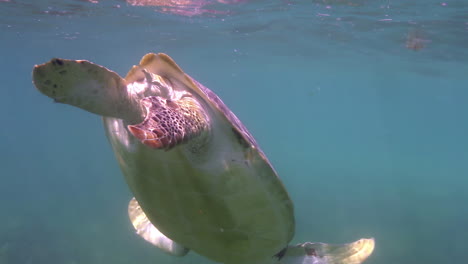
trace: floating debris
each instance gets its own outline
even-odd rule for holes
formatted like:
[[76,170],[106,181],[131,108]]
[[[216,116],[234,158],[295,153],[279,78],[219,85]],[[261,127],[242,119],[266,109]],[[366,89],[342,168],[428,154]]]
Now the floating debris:
[[432,42],[429,40],[424,38],[423,36],[424,36],[423,32],[419,29],[412,29],[408,32],[407,37],[406,44],[406,48],[416,51],[418,51],[426,47],[426,43]]

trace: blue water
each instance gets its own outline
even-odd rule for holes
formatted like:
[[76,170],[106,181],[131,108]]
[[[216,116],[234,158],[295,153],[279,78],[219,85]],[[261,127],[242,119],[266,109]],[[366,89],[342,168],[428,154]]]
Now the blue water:
[[259,1],[177,7],[133,6],[123,1],[42,1],[0,0],[0,122],[0,264],[62,263],[66,264],[123,263],[212,263],[192,253],[182,259],[167,256],[135,235],[127,216],[127,204],[131,197],[103,131],[100,118],[72,107],[54,103],[36,90],[31,83],[31,67],[55,57],[90,60],[124,75],[147,52],[163,52],[168,54],[190,75],[217,93],[248,127],[276,168],[295,202],[297,229],[292,243],[310,241],[341,243],[353,241],[362,237],[376,237],[376,249],[366,264],[420,264],[465,263],[468,258],[468,66],[468,3],[464,1],[404,1],[326,0],[304,1]]

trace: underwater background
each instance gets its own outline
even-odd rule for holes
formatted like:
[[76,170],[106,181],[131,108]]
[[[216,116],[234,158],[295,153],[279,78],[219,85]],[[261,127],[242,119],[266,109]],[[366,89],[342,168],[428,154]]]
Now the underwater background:
[[0,234],[0,264],[181,263],[213,263],[193,253],[183,258],[169,257],[136,235],[127,216],[127,205],[131,196],[107,140],[99,117],[73,107],[54,103],[35,89],[31,81],[32,67],[54,57],[90,60],[123,75],[148,52],[168,53],[187,73],[217,93],[251,131],[277,170],[295,203],[297,228],[293,243],[312,241],[343,243],[366,237],[376,238],[376,249],[366,264],[421,264],[466,263],[468,255],[468,1],[398,0],[225,1],[152,1],[94,0],[42,1],[0,0]]

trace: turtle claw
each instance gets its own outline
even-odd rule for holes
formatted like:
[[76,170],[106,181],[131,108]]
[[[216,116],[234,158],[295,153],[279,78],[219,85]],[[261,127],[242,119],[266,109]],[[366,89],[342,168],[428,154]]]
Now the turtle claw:
[[288,247],[283,257],[279,260],[278,264],[359,264],[366,260],[370,256],[373,251],[375,246],[375,242],[373,238],[363,239],[347,244],[331,244],[307,242]]

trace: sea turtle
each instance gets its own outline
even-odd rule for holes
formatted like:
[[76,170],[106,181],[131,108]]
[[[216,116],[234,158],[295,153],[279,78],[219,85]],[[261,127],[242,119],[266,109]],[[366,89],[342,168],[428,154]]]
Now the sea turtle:
[[373,238],[359,240],[353,243],[337,245],[309,242],[288,246],[295,232],[295,222],[292,201],[269,161],[247,129],[216,94],[183,72],[168,55],[151,53],[144,56],[138,65],[133,67],[124,79],[114,72],[85,60],[54,59],[33,69],[33,84],[44,94],[52,98],[56,102],[69,104],[102,116],[106,132],[126,180],[134,196],[128,207],[129,216],[138,234],[146,240],[170,254],[180,256],[187,254],[189,249],[214,261],[226,264],[297,264],[302,263],[339,264],[355,264],[363,262],[374,250]]

